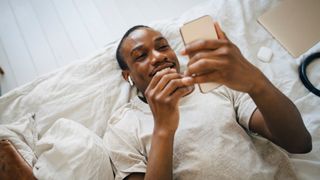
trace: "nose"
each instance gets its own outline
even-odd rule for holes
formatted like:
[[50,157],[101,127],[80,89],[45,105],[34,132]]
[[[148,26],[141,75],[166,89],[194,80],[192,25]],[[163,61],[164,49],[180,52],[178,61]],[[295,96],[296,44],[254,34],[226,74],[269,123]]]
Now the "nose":
[[162,62],[167,60],[168,59],[166,55],[163,53],[156,50],[153,50],[152,53],[152,57],[151,64],[155,66],[158,64],[161,64]]

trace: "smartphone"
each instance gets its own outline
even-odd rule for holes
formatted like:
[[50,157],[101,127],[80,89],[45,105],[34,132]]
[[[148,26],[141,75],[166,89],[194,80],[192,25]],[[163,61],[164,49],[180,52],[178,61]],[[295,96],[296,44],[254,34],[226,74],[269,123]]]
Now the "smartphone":
[[[181,27],[180,28],[180,33],[182,37],[184,44],[185,45],[195,40],[202,39],[206,39],[211,40],[218,39],[217,33],[216,33],[211,16],[207,15],[201,17],[186,23]],[[213,83],[209,82],[211,83],[202,83],[198,85],[200,90],[202,93],[206,93],[220,86],[221,85],[217,83]]]

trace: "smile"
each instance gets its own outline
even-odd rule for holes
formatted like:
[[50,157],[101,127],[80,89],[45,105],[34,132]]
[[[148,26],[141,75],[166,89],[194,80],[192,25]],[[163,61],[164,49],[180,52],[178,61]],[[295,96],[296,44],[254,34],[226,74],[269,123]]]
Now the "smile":
[[173,63],[167,63],[163,64],[159,66],[152,70],[152,72],[150,74],[151,78],[152,77],[158,72],[159,72],[169,69],[175,68],[175,64]]

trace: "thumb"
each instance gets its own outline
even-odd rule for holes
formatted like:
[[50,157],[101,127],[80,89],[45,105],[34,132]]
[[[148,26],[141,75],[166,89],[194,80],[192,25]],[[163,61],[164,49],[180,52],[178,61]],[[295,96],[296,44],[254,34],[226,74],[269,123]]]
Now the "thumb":
[[213,82],[222,84],[222,79],[221,75],[219,71],[214,71],[209,73],[203,74],[199,76],[192,77],[193,81],[194,84],[203,83]]
[[222,39],[229,40],[225,33],[223,32],[218,22],[214,22],[214,26],[217,33],[218,39]]

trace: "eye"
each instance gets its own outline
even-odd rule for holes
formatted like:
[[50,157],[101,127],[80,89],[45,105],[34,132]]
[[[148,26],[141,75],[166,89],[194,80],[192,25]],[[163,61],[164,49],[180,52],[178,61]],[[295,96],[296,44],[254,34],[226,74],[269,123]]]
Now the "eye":
[[170,47],[166,39],[162,38],[160,38],[160,39],[156,41],[155,46],[155,48],[159,51],[165,51],[169,49],[170,49]]
[[139,61],[145,59],[147,55],[147,53],[142,53],[138,55],[135,59],[135,60]]
[[168,43],[164,41],[160,42],[157,46],[157,50],[161,51],[165,51],[169,49],[170,47]]
[[170,47],[167,45],[161,45],[159,48],[159,50],[166,50]]

